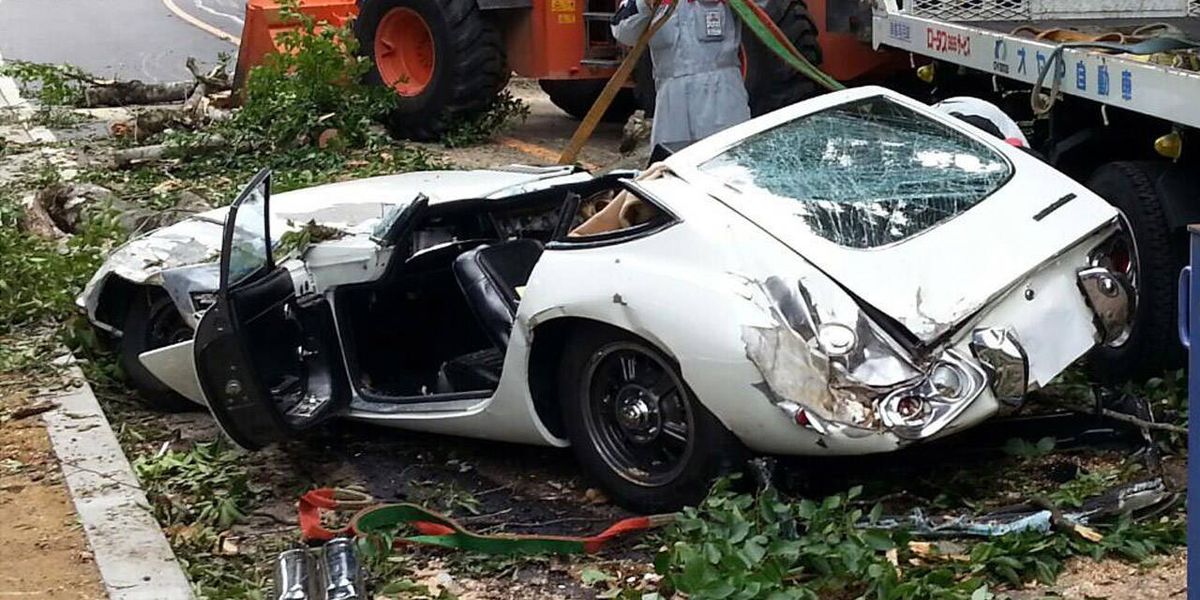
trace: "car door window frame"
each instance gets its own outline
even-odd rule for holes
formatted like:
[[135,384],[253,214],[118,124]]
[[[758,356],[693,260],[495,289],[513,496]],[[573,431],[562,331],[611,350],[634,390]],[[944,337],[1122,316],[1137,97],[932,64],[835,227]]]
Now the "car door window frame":
[[647,222],[630,227],[592,235],[571,237],[569,236],[551,240],[545,245],[545,250],[569,250],[602,247],[626,242],[650,236],[680,223],[681,219],[643,187],[633,180],[623,180],[619,182],[624,189],[630,191],[642,201],[651,205],[661,213]]
[[[270,183],[271,169],[265,168],[257,173],[230,206],[225,223],[232,225],[224,228],[222,236],[222,248],[231,250],[221,252],[219,272],[219,294],[227,294],[230,286],[241,286],[253,281],[274,270],[275,266],[270,234]],[[233,240],[236,230],[236,218],[245,200],[259,185],[263,184],[263,237],[265,260],[258,268],[244,275],[237,281],[231,284],[229,280],[231,265]]]

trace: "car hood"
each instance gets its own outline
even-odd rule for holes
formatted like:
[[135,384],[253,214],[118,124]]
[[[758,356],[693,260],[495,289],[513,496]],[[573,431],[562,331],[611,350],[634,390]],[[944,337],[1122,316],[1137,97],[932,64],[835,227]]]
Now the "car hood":
[[[429,195],[431,204],[471,198],[502,197],[521,192],[533,185],[551,185],[560,178],[591,177],[585,172],[577,172],[568,167],[544,168],[515,166],[492,170],[414,172],[333,183],[275,194],[270,198],[272,237],[277,241],[282,232],[298,229],[310,221],[351,234],[369,232],[372,225],[392,206],[408,203],[419,194]],[[111,274],[137,284],[160,284],[163,271],[215,262],[219,256],[227,206],[192,215],[172,225],[155,230],[132,240],[114,250],[93,277],[76,303],[94,313],[98,284]]]

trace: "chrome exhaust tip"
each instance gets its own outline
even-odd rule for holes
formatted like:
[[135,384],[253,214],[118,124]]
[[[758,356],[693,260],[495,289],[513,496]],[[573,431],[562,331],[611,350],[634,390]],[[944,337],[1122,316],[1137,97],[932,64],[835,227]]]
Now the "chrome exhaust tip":
[[274,578],[274,590],[271,597],[275,600],[324,600],[317,573],[317,562],[307,548],[298,548],[281,552],[275,561]]
[[363,574],[353,538],[342,537],[331,540],[324,545],[322,563],[320,571],[325,600],[367,600]]

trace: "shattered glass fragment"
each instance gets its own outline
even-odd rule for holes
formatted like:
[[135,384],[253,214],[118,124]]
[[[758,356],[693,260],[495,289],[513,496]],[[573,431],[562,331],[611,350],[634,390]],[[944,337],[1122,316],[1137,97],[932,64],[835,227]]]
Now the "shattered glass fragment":
[[700,169],[744,193],[764,194],[796,204],[794,211],[818,236],[842,245],[855,248],[870,248],[904,240],[973,207],[1002,185],[1011,175],[1011,168],[998,152],[960,132],[886,98],[874,97],[834,107],[787,123],[755,135],[701,165]]

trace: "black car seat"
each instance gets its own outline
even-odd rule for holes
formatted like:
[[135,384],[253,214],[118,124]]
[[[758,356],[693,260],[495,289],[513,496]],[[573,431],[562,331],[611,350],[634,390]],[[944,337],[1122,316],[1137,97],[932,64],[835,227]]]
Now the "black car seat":
[[526,239],[517,239],[478,247],[460,254],[455,260],[453,266],[454,275],[471,309],[489,340],[502,352],[507,349],[509,338],[520,299],[518,288],[525,286],[533,269],[544,249],[538,240]]

